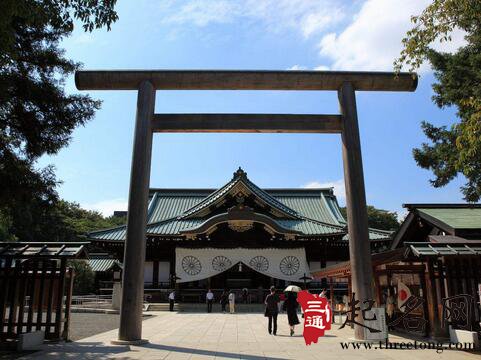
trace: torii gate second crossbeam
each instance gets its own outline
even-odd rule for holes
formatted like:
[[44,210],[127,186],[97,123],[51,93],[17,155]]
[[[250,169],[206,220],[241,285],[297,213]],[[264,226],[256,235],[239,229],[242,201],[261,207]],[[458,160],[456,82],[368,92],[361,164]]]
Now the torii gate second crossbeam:
[[[145,260],[147,211],[151,162],[152,136],[154,132],[264,132],[287,133],[341,133],[344,172],[352,281],[352,290],[360,300],[372,299],[372,271],[363,170],[355,95],[355,91],[414,91],[417,86],[417,75],[412,73],[303,71],[245,71],[187,70],[151,70],[127,71],[77,71],[75,75],[76,86],[80,90],[138,90],[138,97],[128,207],[126,241],[124,249],[124,265],[120,327],[118,337],[120,343],[138,343],[142,341],[143,269]],[[155,90],[337,90],[341,114],[325,115],[277,114],[154,114]],[[365,339],[363,327],[355,325],[355,339]]]

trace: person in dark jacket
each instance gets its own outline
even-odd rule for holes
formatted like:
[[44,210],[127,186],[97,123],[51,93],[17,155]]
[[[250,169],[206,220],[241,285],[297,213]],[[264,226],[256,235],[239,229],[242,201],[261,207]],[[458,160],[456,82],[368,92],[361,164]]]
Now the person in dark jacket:
[[224,313],[226,313],[226,306],[228,302],[228,292],[225,290],[221,293],[220,302],[223,314]]
[[276,290],[274,286],[271,286],[270,290],[270,294],[266,296],[265,303],[266,307],[265,312],[265,316],[268,317],[268,330],[269,334],[276,335],[277,331],[277,324],[278,308],[279,298],[276,294]]
[[287,292],[287,297],[285,301],[283,306],[287,313],[288,321],[290,328],[290,335],[292,336],[294,333],[294,326],[300,323],[297,313],[298,305],[299,305],[297,301],[296,294],[293,292]]

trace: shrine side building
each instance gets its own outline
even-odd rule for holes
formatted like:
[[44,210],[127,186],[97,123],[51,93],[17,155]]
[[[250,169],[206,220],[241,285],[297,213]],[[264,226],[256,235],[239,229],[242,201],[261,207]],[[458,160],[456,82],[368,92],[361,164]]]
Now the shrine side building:
[[[226,289],[249,289],[249,302],[261,302],[264,296],[262,291],[273,285],[280,288],[289,284],[306,284],[312,272],[349,259],[347,227],[332,188],[306,189],[261,189],[248,178],[246,172],[239,168],[228,183],[218,189],[151,189],[146,234],[146,260],[144,268],[144,288],[154,299],[163,300],[168,290],[177,287],[181,301],[196,302],[202,300],[207,287],[219,291]],[[122,261],[127,226],[120,227],[92,232],[87,236],[94,247]],[[371,251],[375,253],[388,249],[392,240],[390,232],[370,228]],[[340,296],[347,293],[347,283],[341,279],[332,284]],[[311,289],[328,286],[325,279],[319,279],[309,284]]]

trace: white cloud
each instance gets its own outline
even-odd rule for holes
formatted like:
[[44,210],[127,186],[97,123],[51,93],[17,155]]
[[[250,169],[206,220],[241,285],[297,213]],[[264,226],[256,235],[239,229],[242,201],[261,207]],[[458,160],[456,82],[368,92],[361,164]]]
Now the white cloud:
[[193,1],[183,2],[183,6],[172,1],[171,4],[172,8],[176,7],[177,11],[169,11],[164,19],[165,22],[175,24],[182,24],[187,23],[201,27],[203,27],[211,23],[226,23],[231,22],[239,11],[238,5],[237,3],[223,0],[209,1],[211,0],[191,0]]
[[[194,27],[204,28],[209,25],[237,23],[246,25],[249,30],[254,26],[261,26],[267,31],[275,33],[289,32],[296,33],[305,38],[311,39],[319,46],[319,53],[324,63],[313,70],[378,70],[393,71],[393,62],[399,55],[402,48],[401,40],[412,27],[411,16],[420,14],[433,0],[368,0],[348,2],[329,0],[166,0],[155,5],[159,11],[151,11],[156,16],[161,16],[161,22],[169,27],[172,34]],[[453,41],[432,45],[438,50],[453,51],[464,43],[463,32],[457,31],[452,35]],[[312,66],[295,65],[291,70],[303,70],[311,68]],[[420,70],[421,72],[429,70],[429,65],[424,65]]]
[[295,30],[307,38],[326,29],[342,20],[345,13],[340,3],[333,0],[238,0],[234,1],[224,0],[170,0],[159,5],[163,23],[173,25],[192,25],[200,27],[204,27],[210,24],[216,24],[229,23],[235,20],[246,21],[250,20],[263,25],[270,31],[277,32],[287,30]]
[[[296,64],[286,69],[287,70],[293,71],[297,71],[310,70],[307,66],[299,65],[300,64]],[[325,71],[329,70],[329,67],[325,65],[320,65],[315,67],[311,70],[318,71]]]
[[321,188],[333,188],[334,193],[339,200],[345,200],[345,184],[343,179],[338,180],[326,182],[312,181],[302,186],[302,188],[310,189]]
[[344,12],[339,8],[332,7],[331,10],[327,13],[319,11],[306,15],[302,20],[300,24],[302,33],[306,38],[316,33],[320,32],[326,28],[330,25],[338,22],[344,18]]
[[128,203],[125,199],[121,198],[106,200],[100,201],[96,203],[92,203],[82,204],[81,207],[85,209],[90,210],[97,211],[101,213],[105,216],[109,216],[113,215],[114,211],[120,210],[121,211],[126,211],[127,209]]
[[297,65],[294,65],[286,69],[286,70],[297,71],[307,70],[307,67],[296,64]]
[[[362,6],[359,12],[353,17],[353,21],[338,33],[332,32],[324,35],[320,42],[320,55],[332,59],[332,68],[344,70],[393,70],[393,61],[399,56],[402,47],[401,40],[413,25],[410,20],[411,16],[420,14],[425,7],[430,4],[432,0],[405,0],[401,2],[396,0],[367,0]],[[459,32],[453,35],[453,42],[435,46],[445,51],[453,50],[462,45],[463,35]],[[427,66],[422,70],[428,70]]]

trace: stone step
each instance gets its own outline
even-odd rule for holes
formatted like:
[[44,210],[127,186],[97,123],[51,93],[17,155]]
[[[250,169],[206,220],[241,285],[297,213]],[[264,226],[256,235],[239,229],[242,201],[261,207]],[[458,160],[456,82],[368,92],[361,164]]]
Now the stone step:
[[[145,311],[169,311],[170,309],[169,303],[150,303],[145,305]],[[174,305],[174,311],[179,311],[179,305],[180,304],[176,303]]]
[[[207,312],[207,305],[202,303],[175,303],[174,307],[174,311],[179,312]],[[265,308],[264,304],[245,304],[236,304],[235,311],[241,313],[263,313]],[[145,311],[169,311],[169,303],[150,303],[145,305]],[[218,303],[214,303],[212,311],[216,313],[221,313],[221,305]],[[226,311],[229,312],[229,307],[227,304]]]
[[[263,313],[266,305],[260,304],[245,304],[241,303],[235,305],[235,312],[244,313]],[[179,303],[179,311],[186,312],[207,312],[207,305],[205,304],[183,303]],[[212,311],[216,313],[221,312],[221,306],[218,302],[213,305]],[[229,307],[227,304],[226,311],[229,312]]]

